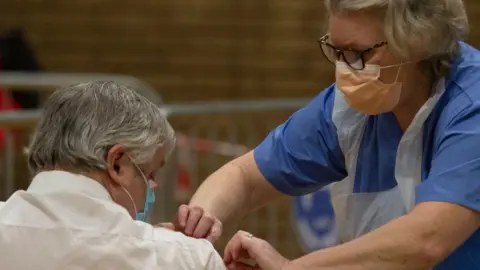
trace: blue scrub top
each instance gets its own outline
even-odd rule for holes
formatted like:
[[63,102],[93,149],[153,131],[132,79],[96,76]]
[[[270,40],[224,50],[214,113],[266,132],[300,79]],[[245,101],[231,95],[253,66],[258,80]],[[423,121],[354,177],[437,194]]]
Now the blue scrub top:
[[[460,43],[462,55],[455,60],[445,83],[446,90],[425,124],[424,133],[422,173],[422,182],[416,189],[416,203],[431,201],[451,202],[480,212],[480,51],[464,43]],[[255,160],[264,177],[281,192],[294,196],[313,192],[330,183],[342,180],[346,176],[345,161],[339,145],[335,126],[332,120],[332,111],[334,102],[335,84],[323,91],[306,106],[295,113],[284,123],[271,132],[267,137],[254,151]],[[358,156],[354,192],[370,192],[383,191],[393,188],[397,184],[394,175],[397,148],[403,133],[393,113],[386,113],[368,117]],[[476,231],[468,240],[435,269],[480,269],[480,230]]]

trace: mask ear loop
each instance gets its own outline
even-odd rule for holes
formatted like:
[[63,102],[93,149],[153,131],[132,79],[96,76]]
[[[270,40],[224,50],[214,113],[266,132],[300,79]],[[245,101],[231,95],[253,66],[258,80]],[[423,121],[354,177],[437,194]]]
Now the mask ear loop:
[[[143,179],[146,186],[147,191],[147,195],[145,205],[143,211],[141,220],[145,220],[145,212],[148,212],[151,204],[155,202],[155,195],[153,191],[153,190],[157,185],[155,181],[147,179],[145,175],[138,165],[134,162],[132,158],[127,154],[130,159],[132,163],[140,173]],[[131,196],[127,191],[127,194],[131,199],[134,205],[136,215],[139,215],[135,204]],[[125,187],[124,190],[126,191]]]
[[[133,198],[129,191],[122,185],[121,186],[121,187],[127,195],[131,201],[133,206],[135,215],[139,214],[134,200],[133,199]],[[130,159],[134,165],[140,172],[144,181],[148,188],[148,182],[146,182],[146,179],[143,173],[140,169],[137,164],[134,163],[131,157],[127,154],[127,155]]]
[[399,66],[395,80],[394,84],[395,83],[398,82],[398,77],[399,79],[400,72],[402,68],[402,64],[401,66]]
[[138,213],[137,208],[132,196],[131,195],[128,191],[124,186],[121,186],[122,188],[130,199],[133,205],[134,209],[134,213],[136,214]]
[[131,156],[127,154],[127,155],[130,159],[132,163],[140,173],[144,181],[147,188],[149,187],[149,182],[146,177],[145,175],[138,165],[134,162],[133,163],[133,159],[130,157]]
[[399,79],[400,72],[403,66],[410,63],[411,62],[401,62],[403,63],[393,65],[385,66],[381,66],[380,69],[386,69],[391,68],[398,67],[397,73],[395,79],[396,80],[392,83],[397,83],[398,81],[398,77]]
[[[137,214],[138,213],[137,208],[132,196],[131,195],[126,188],[122,185],[120,185],[121,187],[127,195],[131,201],[134,209],[135,214]],[[119,169],[118,165],[114,165],[114,170],[118,172]],[[110,191],[110,189],[109,191],[107,187],[107,191],[112,199],[113,199],[113,197]]]

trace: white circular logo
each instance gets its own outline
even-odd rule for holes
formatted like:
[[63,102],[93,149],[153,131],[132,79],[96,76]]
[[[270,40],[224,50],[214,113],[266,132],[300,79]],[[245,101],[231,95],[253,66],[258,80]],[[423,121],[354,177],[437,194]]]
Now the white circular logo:
[[309,252],[320,249],[333,246],[337,243],[337,235],[334,212],[330,202],[330,197],[329,192],[325,190],[323,190],[310,194],[294,198],[292,207],[293,215],[293,224],[299,240],[305,251]]

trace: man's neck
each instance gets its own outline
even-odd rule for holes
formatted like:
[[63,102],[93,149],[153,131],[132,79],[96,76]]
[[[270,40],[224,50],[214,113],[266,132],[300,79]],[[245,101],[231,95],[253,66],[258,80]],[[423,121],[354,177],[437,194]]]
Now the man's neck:
[[108,190],[106,184],[106,177],[104,173],[95,172],[92,172],[88,173],[84,173],[83,175],[92,179],[98,182]]
[[393,112],[398,122],[401,129],[405,132],[413,120],[415,116],[420,109],[430,97],[433,85],[431,81],[425,77],[422,77],[417,79],[403,85],[406,89],[410,89],[409,94],[402,103],[393,110]]

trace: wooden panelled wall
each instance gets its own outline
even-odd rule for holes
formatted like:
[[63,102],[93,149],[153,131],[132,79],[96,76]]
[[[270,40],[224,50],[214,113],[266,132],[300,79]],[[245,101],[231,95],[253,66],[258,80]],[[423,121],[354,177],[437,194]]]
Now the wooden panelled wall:
[[[16,26],[24,27],[44,67],[51,71],[94,72],[120,73],[134,75],[154,85],[162,94],[168,102],[215,99],[233,99],[275,97],[312,96],[333,80],[332,66],[326,64],[315,40],[322,34],[323,17],[323,0],[292,1],[288,0],[239,1],[229,0],[182,0],[174,1],[140,0],[136,1],[124,0],[1,0],[0,5],[0,30]],[[473,27],[479,15],[480,1],[470,0],[467,3]],[[478,31],[472,30],[473,44],[479,44]]]
[[321,33],[322,15],[322,2],[318,0],[295,1],[279,0],[256,1],[192,0],[169,1],[147,0],[132,1],[124,0],[48,0],[24,1],[2,0],[0,4],[0,29],[15,26],[26,27],[30,39],[46,69],[53,71],[94,72],[108,72],[134,75],[154,85],[168,101],[218,99],[256,98],[284,96],[312,96],[332,78],[330,66],[323,65],[323,57],[317,46],[316,39]]
[[[325,61],[317,45],[316,39],[323,33],[323,0],[264,0],[260,1],[218,0],[136,0],[0,0],[0,30],[16,27],[21,27],[25,29],[42,65],[47,71],[121,73],[135,76],[153,85],[169,103],[203,100],[264,98],[269,97],[311,97],[333,81],[333,67]],[[480,17],[480,1],[468,0],[467,4],[472,24],[471,44],[480,44],[480,34],[475,28]],[[282,239],[281,251],[292,255],[300,253],[287,223],[283,221],[281,233]],[[258,123],[267,122],[272,126],[284,120],[286,115],[279,117],[251,117]],[[173,124],[178,128],[186,130],[197,119],[191,118]],[[24,163],[19,170],[18,177],[24,177],[25,168]],[[284,208],[281,213],[288,215],[288,208]],[[261,131],[260,139],[267,131]]]

